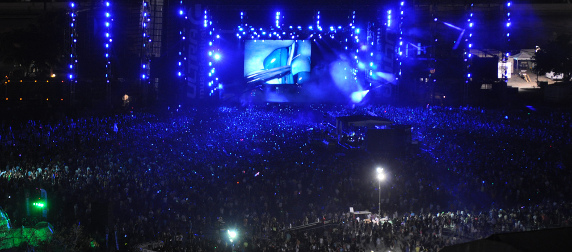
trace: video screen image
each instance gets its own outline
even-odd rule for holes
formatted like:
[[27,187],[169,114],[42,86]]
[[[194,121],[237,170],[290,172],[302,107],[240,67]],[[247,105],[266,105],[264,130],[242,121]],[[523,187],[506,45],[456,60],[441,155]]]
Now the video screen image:
[[244,75],[248,83],[273,84],[302,84],[310,79],[311,59],[311,41],[307,40],[246,40],[245,44]]

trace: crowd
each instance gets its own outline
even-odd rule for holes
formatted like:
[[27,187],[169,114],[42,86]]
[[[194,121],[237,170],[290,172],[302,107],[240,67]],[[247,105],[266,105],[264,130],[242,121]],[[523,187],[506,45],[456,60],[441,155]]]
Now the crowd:
[[[271,104],[245,107],[166,108],[159,113],[141,112],[120,113],[111,116],[67,118],[59,121],[4,121],[0,130],[0,206],[10,215],[13,226],[26,225],[33,221],[33,213],[29,216],[25,199],[37,197],[40,188],[48,192],[48,220],[58,231],[81,226],[88,237],[106,251],[129,250],[144,242],[163,241],[162,251],[217,251],[234,249],[238,251],[360,251],[373,250],[412,251],[417,250],[436,251],[444,246],[485,237],[496,232],[524,231],[552,227],[569,226],[572,216],[569,153],[571,120],[570,113],[527,109],[508,111],[475,108],[370,106],[353,108],[344,106]],[[337,115],[366,114],[382,116],[400,124],[411,125],[414,137],[419,143],[418,150],[405,155],[376,154],[325,145],[321,140],[335,133],[332,126]],[[382,211],[383,221],[376,215],[366,218],[349,214],[349,207],[359,210]],[[388,173],[388,179],[379,187],[373,175],[380,164]],[[227,229],[239,229],[239,237],[232,242],[228,241]],[[383,203],[378,209],[379,194]]]

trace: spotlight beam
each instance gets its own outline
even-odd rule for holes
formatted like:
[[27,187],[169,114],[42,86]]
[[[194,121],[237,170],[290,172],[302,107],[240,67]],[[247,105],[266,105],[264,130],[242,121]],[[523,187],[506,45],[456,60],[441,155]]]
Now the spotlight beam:
[[453,47],[453,50],[456,50],[460,44],[460,43],[465,31],[465,29],[463,29],[452,24],[445,22],[441,22],[447,26],[457,30],[461,32]]
[[460,31],[464,31],[465,30],[461,28],[446,22],[441,22],[444,24],[450,27]]
[[463,29],[458,38],[454,46],[453,45],[453,50],[456,50],[460,44],[460,43],[465,31],[465,29]]
[[409,46],[410,45],[415,48],[419,50],[426,51],[426,47],[427,48],[432,46],[419,46],[413,43],[409,42]]

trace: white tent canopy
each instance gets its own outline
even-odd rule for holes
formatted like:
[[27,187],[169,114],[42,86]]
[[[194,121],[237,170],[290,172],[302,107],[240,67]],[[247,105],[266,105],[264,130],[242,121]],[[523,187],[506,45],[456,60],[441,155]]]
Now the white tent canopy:
[[515,60],[520,60],[518,61],[527,60],[532,60],[533,55],[525,51],[521,51],[521,52],[517,54],[512,56]]

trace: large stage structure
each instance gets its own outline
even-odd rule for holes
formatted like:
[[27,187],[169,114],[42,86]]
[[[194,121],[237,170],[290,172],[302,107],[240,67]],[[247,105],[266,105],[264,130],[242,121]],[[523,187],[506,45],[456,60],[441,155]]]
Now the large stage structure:
[[[453,1],[442,3],[431,1],[391,1],[383,3],[336,4],[326,6],[314,5],[247,5],[183,0],[99,1],[74,1],[43,4],[45,10],[66,9],[69,25],[64,35],[66,47],[65,68],[56,70],[55,76],[62,77],[69,95],[50,99],[97,104],[120,104],[126,94],[133,103],[145,103],[160,100],[171,103],[236,101],[243,102],[289,102],[382,103],[405,100],[441,104],[468,103],[472,87],[504,81],[511,77],[511,56],[531,42],[514,40],[539,31],[526,32],[519,28],[519,24],[529,25],[540,18],[523,19],[518,13],[535,14],[535,8],[540,10],[538,16],[564,12],[565,8],[514,4],[510,1],[481,2]],[[16,92],[7,87],[5,98],[17,102]],[[5,84],[27,81],[6,76]],[[41,9],[41,5],[30,3],[27,9]],[[16,8],[15,4],[4,7]],[[552,30],[549,26],[544,34]]]
[[[397,94],[401,61],[396,46],[401,37],[404,14],[405,2],[396,2],[385,5],[312,7],[234,6],[198,3],[194,1],[143,0],[136,4],[110,0],[100,2],[86,1],[70,2],[68,16],[71,24],[68,32],[69,56],[69,68],[66,74],[70,89],[71,100],[79,101],[97,98],[92,104],[110,104],[124,96],[137,101],[201,102],[237,101],[244,102],[318,102],[359,103],[369,99],[388,100]],[[261,58],[263,53],[267,63]]]
[[[367,10],[329,7],[324,9],[291,7],[278,9],[273,7],[267,9],[239,6],[229,8],[196,4],[187,7],[182,0],[178,13],[181,19],[180,42],[177,64],[178,69],[176,74],[187,98],[197,100],[214,98],[228,100],[275,102],[329,101],[360,102],[371,89],[391,90],[391,86],[396,84],[393,61],[395,37],[398,30],[397,25],[391,26],[391,11],[380,20],[376,8]],[[385,74],[380,76],[380,70],[386,70]]]
[[[195,4],[190,6],[181,0],[178,13],[181,19],[180,44],[177,75],[180,80],[178,85],[189,99],[212,99],[269,102],[332,102],[337,103],[390,102],[401,100],[442,103],[447,99],[455,103],[468,103],[470,86],[480,86],[484,82],[506,81],[511,75],[505,66],[511,53],[512,1],[503,1],[493,4],[475,4],[471,2],[440,4],[423,1],[394,1],[383,5],[311,7],[307,8],[296,6],[286,8],[237,6],[233,8]],[[479,54],[475,52],[483,48],[497,48],[500,53],[496,55]],[[499,78],[495,78],[497,63],[504,69]],[[484,64],[492,67],[479,67]]]

